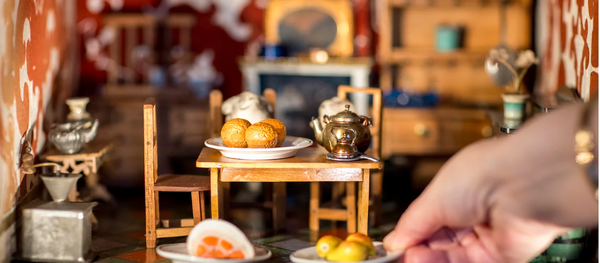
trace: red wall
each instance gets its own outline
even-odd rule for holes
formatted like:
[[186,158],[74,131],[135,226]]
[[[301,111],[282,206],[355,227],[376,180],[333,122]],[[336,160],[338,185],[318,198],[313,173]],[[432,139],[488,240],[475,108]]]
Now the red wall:
[[599,24],[598,11],[598,0],[579,0],[575,1],[553,0],[539,1],[538,7],[540,13],[537,30],[540,37],[537,41],[541,43],[537,51],[541,60],[538,78],[538,85],[540,92],[551,92],[566,84],[572,87],[576,87],[583,97],[598,96],[598,28]]
[[[198,54],[207,49],[212,49],[215,55],[213,65],[217,71],[223,75],[223,82],[218,88],[222,90],[226,98],[238,94],[242,89],[242,79],[237,63],[237,58],[244,55],[248,44],[260,38],[263,33],[263,20],[265,10],[260,5],[261,0],[249,0],[247,5],[241,13],[240,20],[252,27],[252,33],[248,40],[243,42],[236,41],[222,28],[213,22],[213,17],[218,7],[214,5],[206,12],[199,12],[187,6],[174,7],[170,12],[193,12],[197,20],[196,26],[192,30],[192,52]],[[85,57],[85,49],[81,43],[81,65],[80,92],[87,95],[97,93],[106,80],[106,75],[104,71],[96,69],[94,62]],[[114,12],[140,12],[144,6],[150,5],[154,7],[160,5],[160,0],[137,0],[133,1],[125,1],[123,7],[112,7],[106,3],[103,10],[100,14],[94,14],[89,10],[84,1],[78,1],[78,21],[91,18],[101,26],[101,18],[103,14]],[[370,43],[372,42],[370,20],[370,0],[354,0],[355,30],[355,35],[366,35]],[[371,54],[372,45],[369,44],[356,48],[355,55],[364,56]]]
[[26,175],[19,171],[20,159],[25,142],[24,138],[26,134],[31,134],[31,142],[32,154],[37,155],[45,144],[44,122],[52,122],[52,114],[64,99],[57,98],[69,92],[54,85],[65,63],[70,36],[66,33],[73,30],[67,20],[70,14],[71,3],[64,0],[27,1],[3,0],[0,5],[0,203],[0,262],[7,262],[14,247],[14,209],[18,202],[37,182],[34,175]]

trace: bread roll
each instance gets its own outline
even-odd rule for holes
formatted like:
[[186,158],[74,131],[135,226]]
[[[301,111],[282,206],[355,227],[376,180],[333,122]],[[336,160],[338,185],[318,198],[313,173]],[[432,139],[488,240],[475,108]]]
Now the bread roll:
[[278,147],[282,146],[283,142],[285,141],[286,135],[286,128],[284,124],[280,121],[276,119],[268,119],[261,121],[261,122],[269,124],[274,128],[278,135],[278,141],[276,146]]
[[245,134],[247,129],[251,124],[250,122],[244,119],[236,118],[237,119],[232,119],[226,122],[223,126],[221,132],[221,137],[225,146],[235,148],[244,148],[248,147],[248,143],[247,143]]
[[272,148],[276,147],[278,140],[277,142],[278,135],[273,126],[269,124],[263,122],[259,122],[252,125],[246,129],[245,137],[249,148]]

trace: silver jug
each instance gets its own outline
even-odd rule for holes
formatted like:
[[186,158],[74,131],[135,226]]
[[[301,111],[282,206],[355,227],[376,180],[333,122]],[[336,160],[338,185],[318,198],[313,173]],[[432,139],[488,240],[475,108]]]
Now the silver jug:
[[54,124],[52,125],[48,135],[48,139],[57,149],[62,154],[74,154],[79,152],[85,144],[91,141],[96,135],[99,122],[96,118],[94,121],[76,122],[70,122]]

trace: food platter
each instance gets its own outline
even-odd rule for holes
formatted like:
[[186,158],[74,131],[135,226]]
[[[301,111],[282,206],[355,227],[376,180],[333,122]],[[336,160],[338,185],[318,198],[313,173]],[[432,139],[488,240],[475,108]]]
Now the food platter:
[[158,246],[156,250],[158,255],[168,259],[175,263],[241,263],[261,261],[265,260],[271,257],[272,253],[268,250],[262,247],[254,246],[255,250],[255,255],[253,258],[243,259],[221,259],[205,258],[193,256],[188,254],[187,247],[187,243],[179,243],[177,244],[167,244]]
[[[304,249],[298,250],[291,254],[290,258],[292,262],[301,263],[316,263],[331,262],[319,257],[315,245]],[[362,263],[378,263],[389,262],[393,261],[397,259],[401,256],[402,252],[391,252],[384,250],[382,242],[373,242],[376,251],[376,255],[368,258],[369,259],[359,262]]]
[[282,146],[273,148],[236,148],[226,147],[220,137],[209,139],[205,141],[205,146],[218,150],[219,150],[224,157],[248,160],[267,160],[289,158],[295,156],[298,150],[311,146],[314,142],[310,139],[299,137],[287,136]]

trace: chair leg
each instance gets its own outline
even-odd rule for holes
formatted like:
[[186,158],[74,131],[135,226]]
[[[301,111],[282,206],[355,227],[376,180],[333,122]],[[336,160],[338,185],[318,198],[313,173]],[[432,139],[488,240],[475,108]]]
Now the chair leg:
[[383,175],[382,171],[372,172],[372,188],[373,206],[372,210],[374,214],[374,218],[373,223],[375,227],[376,227],[382,224],[382,213],[381,209],[382,201],[382,193]]
[[[331,202],[334,206],[336,201],[337,203],[338,201],[342,202],[341,197],[342,199],[345,189],[345,183],[343,182],[333,182],[332,185],[332,197]],[[331,223],[334,228],[336,227],[337,222],[336,220],[332,220]],[[335,205],[334,207],[331,208],[335,208]]]
[[201,207],[200,200],[200,192],[191,192],[192,202],[193,217],[194,225],[198,224],[202,219],[201,210],[200,212]]
[[280,229],[285,229],[286,203],[286,182],[280,182],[278,183],[273,183],[272,194],[273,192],[273,208],[272,210],[274,227],[275,231],[282,230]]
[[205,194],[202,190],[202,192],[200,192],[200,198],[201,220],[207,219],[206,218],[205,201]]
[[319,231],[319,219],[318,215],[320,203],[320,191],[319,186],[320,186],[318,182],[311,182],[310,185],[310,208],[309,223],[309,227],[311,231]]
[[158,194],[150,190],[146,190],[145,202],[146,202],[145,206],[146,228],[146,234],[145,232],[146,240],[146,248],[152,248],[156,247],[156,228],[157,220],[156,216],[159,212],[154,210],[159,206],[154,202],[158,199]]

